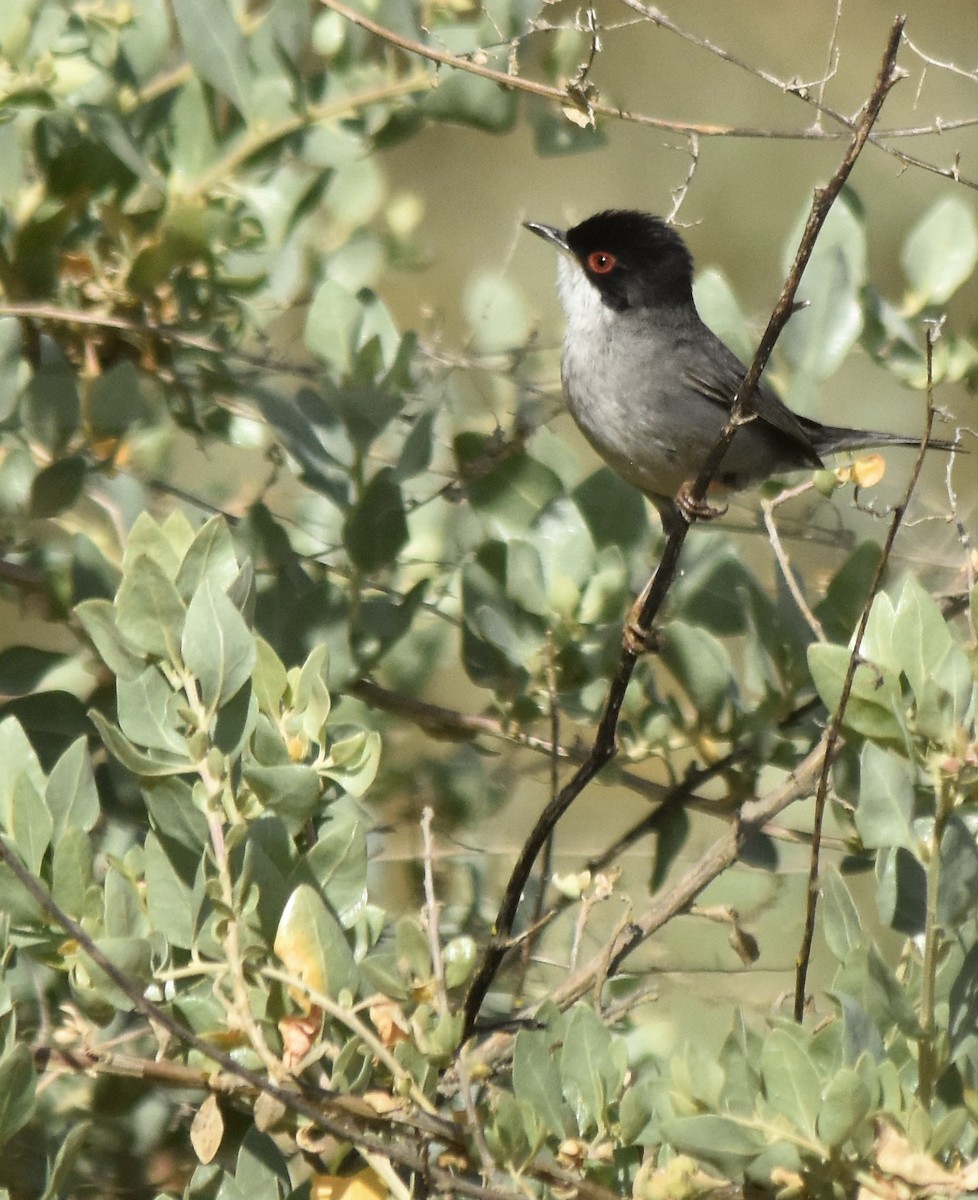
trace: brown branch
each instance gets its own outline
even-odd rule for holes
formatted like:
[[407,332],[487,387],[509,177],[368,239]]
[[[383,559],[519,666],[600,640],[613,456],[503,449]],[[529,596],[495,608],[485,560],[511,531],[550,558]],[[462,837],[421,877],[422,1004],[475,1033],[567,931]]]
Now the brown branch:
[[[879,71],[848,150],[827,186],[816,190],[812,207],[793,263],[752,362],[738,390],[728,422],[690,490],[692,503],[702,500],[740,424],[749,419],[749,403],[773,348],[792,312],[797,289],[827,215],[854,167],[889,91],[902,75],[895,63],[905,19],[897,17],[891,29]],[[511,872],[483,960],[472,981],[465,1002],[465,1036],[471,1035],[483,1001],[505,957],[522,894],[537,856],[549,834],[579,794],[617,752],[615,737],[619,714],[638,656],[626,641],[590,752],[568,784],[546,805],[530,833]],[[683,544],[690,527],[688,520],[677,520],[668,538],[659,565],[641,597],[638,625],[650,630],[674,578]]]
[[[624,1],[644,18],[673,31],[778,88],[781,92],[799,97],[842,126],[840,130],[828,131],[814,125],[799,129],[785,130],[676,121],[633,112],[579,94],[570,86],[558,87],[492,68],[470,56],[457,55],[398,33],[337,0],[321,0],[322,4],[367,31],[407,53],[490,80],[505,88],[517,90],[549,100],[563,107],[579,107],[590,116],[607,116],[643,126],[692,136],[819,141],[840,139],[859,130],[859,124],[807,94],[804,86],[791,84],[752,67],[711,43],[688,33],[653,9],[631,0]],[[957,166],[944,168],[906,154],[885,144],[884,137],[920,135],[921,130],[903,131],[881,131],[869,138],[874,145],[905,163],[940,175],[978,191],[978,182],[962,177]],[[939,132],[971,123],[969,119],[935,125],[932,132]]]
[[[180,1042],[223,1068],[224,1075],[216,1085],[209,1073],[204,1084],[211,1091],[232,1092],[232,1078],[276,1099],[286,1109],[343,1142],[387,1158],[398,1167],[425,1178],[435,1190],[479,1200],[525,1200],[524,1192],[484,1186],[473,1176],[457,1173],[433,1164],[422,1147],[433,1139],[456,1146],[465,1154],[464,1132],[456,1123],[417,1112],[380,1117],[355,1096],[348,1096],[317,1087],[309,1090],[333,1111],[328,1113],[291,1087],[283,1087],[245,1066],[174,1018],[168,1010],[152,1001],[107,957],[84,928],[58,905],[0,835],[0,862],[6,865],[41,909],[69,934],[139,1012]],[[129,1057],[58,1051],[57,1061],[74,1070],[99,1069],[112,1073],[141,1074],[160,1082],[196,1087],[199,1077],[171,1065],[154,1064],[149,1071]],[[574,1190],[587,1200],[615,1200],[616,1194],[548,1163],[528,1165],[525,1172],[547,1182]],[[35,1053],[50,1063],[53,1052],[43,1048]]]
[[903,496],[894,509],[875,574],[861,612],[855,633],[839,700],[826,734],[827,754],[818,780],[813,821],[812,844],[807,884],[805,922],[796,964],[794,1019],[800,1022],[804,1015],[808,974],[815,933],[820,871],[820,840],[829,785],[829,773],[834,750],[841,737],[841,731],[857,668],[861,661],[860,649],[875,598],[881,586],[897,534],[921,473],[931,435],[934,418],[932,359],[935,336],[933,327],[928,326],[926,336],[927,402],[925,426],[918,451]]
[[[598,980],[614,972],[646,940],[676,916],[686,911],[708,885],[736,862],[746,837],[752,832],[760,830],[786,808],[814,792],[826,755],[837,753],[842,744],[838,741],[830,751],[825,736],[784,780],[764,796],[747,801],[740,809],[738,818],[670,889],[653,898],[646,911],[619,930],[611,942],[545,997],[563,1010],[592,991]],[[506,1061],[512,1053],[513,1033],[506,1031],[492,1034],[471,1054],[471,1068],[491,1067]],[[524,1015],[531,1019],[535,1008],[528,1007]]]

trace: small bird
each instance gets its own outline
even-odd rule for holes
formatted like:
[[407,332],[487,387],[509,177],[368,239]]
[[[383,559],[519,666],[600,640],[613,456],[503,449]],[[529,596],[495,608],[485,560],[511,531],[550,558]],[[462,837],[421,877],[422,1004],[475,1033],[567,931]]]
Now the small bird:
[[[691,517],[720,515],[706,505],[687,507],[681,499],[720,436],[747,368],[700,319],[692,295],[693,259],[681,236],[660,217],[635,211],[610,210],[598,213],[566,231],[531,221],[524,226],[562,251],[558,264],[558,294],[567,319],[561,373],[569,411],[592,446],[621,477],[638,488],[656,507],[667,532],[677,520],[680,503]],[[871,447],[920,444],[913,436],[827,425],[791,412],[769,388],[759,384],[747,407],[752,419],[737,430],[713,482],[734,491],[750,487],[778,473],[823,466],[823,456]],[[953,450],[953,442],[930,441],[932,447]]]

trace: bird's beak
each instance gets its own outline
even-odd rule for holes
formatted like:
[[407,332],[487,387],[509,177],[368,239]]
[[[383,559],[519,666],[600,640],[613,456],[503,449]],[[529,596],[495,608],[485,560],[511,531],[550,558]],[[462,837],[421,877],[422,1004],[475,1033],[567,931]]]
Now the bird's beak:
[[566,231],[540,223],[532,222],[525,222],[524,227],[552,244],[565,253],[570,252],[566,237]]

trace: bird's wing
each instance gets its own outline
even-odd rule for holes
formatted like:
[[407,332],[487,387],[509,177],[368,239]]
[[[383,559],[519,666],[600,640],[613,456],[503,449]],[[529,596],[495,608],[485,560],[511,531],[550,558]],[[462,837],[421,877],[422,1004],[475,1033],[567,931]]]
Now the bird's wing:
[[[746,373],[746,367],[720,340],[716,338],[712,354],[702,356],[695,366],[684,371],[685,380],[704,397],[718,404],[727,412],[731,409],[738,390]],[[804,423],[768,388],[762,384],[757,387],[748,403],[748,412],[789,439],[797,449],[801,458],[814,466],[822,465],[811,433]]]

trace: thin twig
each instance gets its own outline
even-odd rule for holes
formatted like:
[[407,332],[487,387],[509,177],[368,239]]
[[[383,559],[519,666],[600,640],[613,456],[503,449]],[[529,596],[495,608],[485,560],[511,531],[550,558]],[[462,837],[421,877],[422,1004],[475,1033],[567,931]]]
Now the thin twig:
[[852,646],[839,700],[826,734],[828,751],[819,777],[814,810],[812,843],[807,886],[805,920],[802,939],[797,958],[793,1015],[798,1022],[803,1019],[807,992],[807,979],[815,933],[820,871],[820,838],[828,792],[830,769],[834,749],[841,737],[841,731],[857,668],[861,660],[860,649],[875,598],[880,588],[897,534],[921,473],[931,435],[935,412],[933,396],[932,357],[935,332],[932,326],[928,326],[926,336],[927,389],[925,426],[916,458],[902,499],[894,508],[879,562],[852,640]]
[[[653,9],[625,0],[647,19],[669,28],[720,57],[751,72],[783,93],[797,96],[838,122],[844,128],[831,132],[809,124],[806,128],[785,130],[673,121],[632,112],[600,101],[589,95],[586,100],[586,111],[589,117],[596,115],[606,116],[647,127],[707,137],[733,137],[754,139],[807,140],[837,140],[855,132],[857,124],[843,114],[818,103],[806,89],[811,86],[784,81],[750,66],[706,40],[687,33]],[[358,25],[393,45],[434,62],[490,79],[501,86],[543,97],[563,106],[582,102],[570,89],[550,85],[486,66],[471,56],[458,56],[397,33],[337,0],[320,0],[323,4]],[[957,162],[948,169],[908,155],[886,144],[882,132],[870,138],[874,145],[903,162],[945,177],[978,191],[978,182],[961,176]]]
[[813,486],[809,480],[800,485],[785,489],[771,500],[762,500],[761,508],[770,543],[789,591],[804,619],[818,641],[823,642],[827,640],[823,627],[811,609],[801,590],[782,542],[773,515],[775,507],[808,490]]
[[446,1017],[449,1009],[445,981],[444,964],[439,933],[439,908],[434,885],[433,864],[434,852],[431,826],[434,815],[433,809],[426,805],[422,811],[421,824],[423,843],[423,872],[427,931],[436,1002],[439,1014]]
[[[893,22],[878,75],[845,156],[826,187],[817,190],[795,259],[753,360],[739,388],[727,424],[689,492],[693,505],[702,500],[740,424],[749,419],[749,404],[776,341],[793,310],[796,291],[826,217],[864,147],[887,94],[902,74],[895,64],[904,22],[902,17]],[[530,833],[511,872],[493,928],[493,938],[474,977],[465,1001],[466,1035],[472,1034],[483,1000],[504,959],[520,901],[535,860],[549,834],[579,794],[617,753],[615,736],[619,715],[638,655],[626,641],[588,757],[561,792],[547,804]],[[682,547],[690,527],[687,520],[677,520],[668,538],[659,564],[643,595],[638,620],[641,629],[651,629],[676,573]]]

